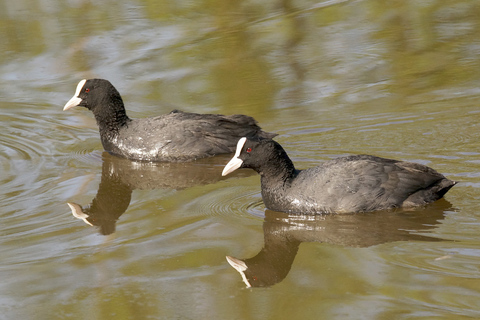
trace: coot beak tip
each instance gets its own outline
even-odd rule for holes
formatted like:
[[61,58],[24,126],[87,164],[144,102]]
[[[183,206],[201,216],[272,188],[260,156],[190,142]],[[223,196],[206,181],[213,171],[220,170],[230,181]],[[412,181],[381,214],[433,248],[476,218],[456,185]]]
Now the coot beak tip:
[[74,96],[67,102],[63,109],[63,111],[69,110],[70,109],[74,107],[79,105],[82,101],[82,99],[76,96]]
[[241,167],[243,163],[243,161],[237,157],[233,157],[227,164],[224,168],[222,172],[222,176],[225,176]]

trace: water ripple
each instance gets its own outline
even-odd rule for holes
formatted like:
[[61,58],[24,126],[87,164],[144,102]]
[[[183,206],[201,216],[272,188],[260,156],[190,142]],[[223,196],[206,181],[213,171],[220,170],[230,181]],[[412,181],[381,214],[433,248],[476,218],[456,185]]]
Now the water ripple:
[[257,187],[253,187],[241,185],[236,185],[217,189],[211,192],[197,198],[189,204],[193,210],[200,211],[201,214],[211,216],[220,216],[224,215],[229,216],[250,217],[258,217],[263,219],[265,208],[261,196],[260,189]]
[[[477,270],[480,270],[480,249],[474,244],[463,243],[460,245],[454,242],[450,243],[444,243],[434,244],[430,243],[428,248],[419,243],[405,243],[397,245],[395,249],[395,255],[389,258],[393,264],[419,271],[439,273],[446,275],[463,278],[480,279],[480,275]],[[410,255],[411,252],[416,252],[415,256]]]
[[[5,264],[15,264],[38,260],[47,259],[62,249],[62,245],[52,248],[49,238],[55,234],[68,234],[69,228],[68,219],[62,219],[59,215],[60,210],[52,199],[65,199],[64,184],[76,178],[73,167],[77,166],[98,168],[101,163],[101,153],[98,149],[99,139],[88,139],[97,132],[71,127],[58,106],[45,106],[7,102],[0,104],[0,125],[4,128],[0,133],[0,182],[4,191],[0,194],[2,205],[2,254]],[[26,242],[34,240],[31,246],[17,247],[19,236]],[[72,161],[76,166],[69,166]]]

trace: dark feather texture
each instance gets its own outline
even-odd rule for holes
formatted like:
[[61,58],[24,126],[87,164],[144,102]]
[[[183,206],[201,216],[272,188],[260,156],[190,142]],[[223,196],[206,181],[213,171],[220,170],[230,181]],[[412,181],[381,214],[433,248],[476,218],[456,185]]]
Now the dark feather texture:
[[358,155],[343,157],[327,161],[316,167],[304,170],[296,170],[293,164],[280,144],[270,139],[246,139],[244,144],[239,143],[236,155],[227,165],[226,170],[231,163],[236,162],[238,167],[250,168],[258,172],[261,176],[262,197],[266,207],[272,210],[293,213],[309,214],[314,213],[331,213],[364,212],[402,207],[411,207],[420,206],[440,199],[455,183],[431,168],[420,164],[394,160],[368,155]]
[[239,138],[245,136],[270,138],[277,135],[262,131],[253,118],[245,115],[235,115],[227,116],[215,114],[200,114],[183,112],[175,110],[168,114],[149,118],[132,119],[127,116],[122,98],[119,93],[109,81],[101,79],[81,80],[78,86],[75,95],[67,104],[63,110],[76,106],[82,106],[92,111],[99,127],[100,136],[104,149],[113,154],[134,160],[155,161],[187,161],[215,155],[234,152],[236,144]]

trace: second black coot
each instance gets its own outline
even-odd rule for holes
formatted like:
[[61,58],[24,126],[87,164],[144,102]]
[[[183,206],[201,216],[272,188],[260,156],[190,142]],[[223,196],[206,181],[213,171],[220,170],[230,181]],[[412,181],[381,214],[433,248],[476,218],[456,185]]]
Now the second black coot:
[[266,207],[271,210],[292,213],[310,214],[321,213],[347,213],[364,212],[404,207],[404,208],[421,206],[439,199],[456,183],[431,168],[420,164],[377,157],[369,155],[357,155],[342,157],[333,160],[327,161],[316,167],[304,170],[296,170],[292,162],[280,144],[270,139],[254,138],[244,138],[239,139],[235,155],[225,167],[221,175],[226,175],[240,168],[251,168],[260,174],[262,198]]

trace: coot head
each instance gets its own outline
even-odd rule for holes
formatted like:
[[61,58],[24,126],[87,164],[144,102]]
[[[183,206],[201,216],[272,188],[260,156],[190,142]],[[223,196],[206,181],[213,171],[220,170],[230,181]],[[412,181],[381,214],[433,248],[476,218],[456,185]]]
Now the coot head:
[[126,113],[122,98],[119,93],[115,88],[108,80],[100,79],[91,79],[87,80],[83,79],[78,84],[74,96],[68,101],[64,107],[64,111],[72,108],[76,106],[84,107],[93,112],[100,129],[101,136],[116,132],[130,120]]
[[250,138],[242,137],[237,144],[235,155],[228,163],[221,174],[224,176],[240,168],[249,168],[253,169],[262,175],[266,169],[274,170],[283,171],[285,166],[289,168],[289,171],[294,170],[293,165],[291,162],[282,146],[274,140],[262,138]]
[[122,98],[119,93],[115,88],[108,80],[100,79],[90,79],[88,80],[84,79],[79,82],[74,95],[66,104],[63,109],[64,111],[77,106],[85,107],[90,110],[95,114],[100,113],[101,112],[100,108],[106,108],[109,106],[124,109]]

